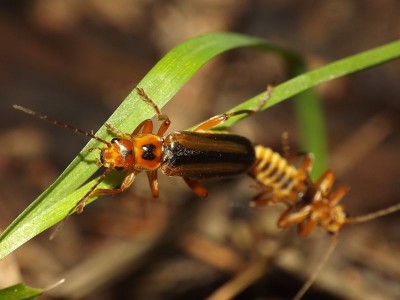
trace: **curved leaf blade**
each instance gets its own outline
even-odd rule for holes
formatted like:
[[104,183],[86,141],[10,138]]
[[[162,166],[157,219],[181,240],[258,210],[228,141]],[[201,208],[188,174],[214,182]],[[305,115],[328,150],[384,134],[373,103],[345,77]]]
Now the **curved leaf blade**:
[[[3,233],[0,237],[0,259],[36,235],[63,219],[89,189],[93,182],[88,183],[80,188],[98,169],[95,163],[96,153],[89,153],[88,149],[99,146],[99,142],[93,140],[88,143],[77,157],[71,163],[54,183],[45,191],[26,209],[18,217]],[[271,44],[260,38],[231,33],[213,33],[191,39],[177,46],[164,56],[149,72],[138,85],[161,107],[207,62],[219,54],[232,49],[242,47],[258,47],[263,49],[281,53],[289,61],[296,61],[296,55],[287,50]],[[141,121],[154,115],[153,109],[141,101],[134,89],[106,122],[125,132],[131,132]],[[107,141],[111,138],[104,125],[95,135]],[[113,178],[101,186],[105,188],[111,188],[115,182],[120,182]]]

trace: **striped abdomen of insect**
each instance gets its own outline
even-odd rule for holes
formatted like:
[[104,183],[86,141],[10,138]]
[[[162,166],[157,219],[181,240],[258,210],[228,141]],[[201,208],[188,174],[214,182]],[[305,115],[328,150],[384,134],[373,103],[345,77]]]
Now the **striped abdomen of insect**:
[[286,203],[291,207],[301,200],[306,193],[309,186],[309,170],[312,164],[312,155],[307,153],[300,168],[290,165],[287,160],[278,153],[273,151],[269,148],[259,145],[255,145],[256,161],[249,174],[260,184],[263,191],[252,200],[252,204],[256,206],[272,204],[280,202]]
[[333,252],[338,242],[341,229],[347,224],[353,224],[365,222],[400,211],[400,203],[391,206],[362,216],[349,217],[340,203],[349,190],[349,186],[343,185],[334,190],[335,175],[332,170],[327,170],[315,183],[309,178],[312,164],[312,155],[304,155],[304,160],[299,168],[289,164],[286,159],[268,148],[261,146],[255,146],[256,161],[249,174],[256,179],[263,191],[252,200],[252,204],[256,205],[280,203],[286,204],[287,208],[281,215],[277,224],[280,229],[296,226],[300,236],[307,236],[315,227],[319,227],[332,235],[331,244],[312,275],[306,282],[293,299],[300,300],[315,281],[322,268]]

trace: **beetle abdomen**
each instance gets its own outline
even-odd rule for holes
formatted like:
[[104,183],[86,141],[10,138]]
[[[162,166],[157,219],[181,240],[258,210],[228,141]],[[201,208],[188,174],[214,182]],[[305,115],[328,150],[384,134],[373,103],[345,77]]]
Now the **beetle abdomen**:
[[169,134],[165,139],[161,169],[164,174],[168,176],[179,176],[197,179],[206,178],[230,176],[246,173],[252,166],[255,160],[255,155],[254,148],[251,142],[244,137],[230,134],[218,133],[180,131]]

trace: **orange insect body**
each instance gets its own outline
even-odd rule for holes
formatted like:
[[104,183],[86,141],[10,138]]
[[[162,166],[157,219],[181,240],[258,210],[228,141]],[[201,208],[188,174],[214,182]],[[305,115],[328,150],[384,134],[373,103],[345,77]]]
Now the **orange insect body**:
[[[95,139],[105,145],[103,148],[97,147],[89,150],[100,149],[100,157],[98,164],[105,167],[106,170],[90,190],[77,204],[74,208],[77,212],[81,212],[89,199],[97,195],[110,194],[117,194],[122,192],[132,185],[137,174],[143,171],[147,174],[153,198],[159,195],[157,175],[158,168],[167,176],[181,176],[192,190],[201,197],[207,196],[207,191],[198,183],[197,179],[223,177],[247,173],[255,161],[255,155],[252,143],[247,139],[238,135],[210,132],[206,130],[212,127],[221,124],[233,116],[244,114],[252,114],[258,110],[241,110],[236,112],[214,116],[197,126],[192,132],[186,131],[174,132],[164,136],[171,123],[167,115],[162,114],[158,107],[141,88],[136,88],[138,95],[147,103],[152,106],[158,117],[162,122],[156,134],[153,133],[153,122],[149,119],[142,121],[131,134],[124,133],[110,125],[106,124],[107,129],[118,137],[108,142],[75,127],[47,117],[20,106],[13,106],[15,108],[54,124]],[[97,187],[113,169],[120,170],[126,170],[127,172],[119,188],[111,189],[98,189]],[[268,90],[263,103],[268,99],[270,90]]]
[[110,147],[102,148],[100,155],[100,160],[101,164],[107,168],[111,166],[121,170],[126,169],[133,165],[135,162],[135,158],[133,152],[133,145],[131,140],[125,139],[112,139]]
[[293,299],[299,300],[312,285],[327,260],[332,253],[337,244],[340,231],[346,224],[365,222],[400,210],[400,203],[392,206],[363,216],[353,217],[348,217],[340,202],[348,191],[350,187],[343,185],[332,191],[335,178],[334,172],[330,170],[326,171],[316,182],[312,182],[309,175],[312,165],[312,155],[306,154],[300,168],[296,168],[288,163],[284,157],[263,146],[256,146],[256,161],[250,173],[262,187],[263,191],[252,200],[254,206],[280,203],[284,203],[287,207],[280,217],[277,223],[279,228],[285,229],[296,225],[300,236],[306,236],[317,226],[334,235],[331,244],[317,268]]
[[140,134],[131,139],[115,138],[111,141],[111,147],[106,147],[101,150],[100,157],[101,164],[106,167],[114,166],[113,167],[121,170],[130,168],[134,166],[137,171],[150,171],[158,169],[160,167],[163,144],[163,140],[161,137],[151,134]]
[[315,226],[319,226],[330,233],[337,233],[346,222],[346,214],[343,208],[339,203],[348,190],[348,186],[341,186],[332,193],[332,188],[334,181],[334,174],[330,169],[322,175],[319,180],[314,183],[310,179],[309,175],[312,165],[312,155],[306,154],[299,169],[288,163],[288,161],[279,154],[266,147],[257,144],[256,149],[256,162],[250,174],[262,185],[263,191],[251,201],[255,205],[262,205],[278,203],[285,203],[287,207],[286,211],[282,214],[277,223],[279,228],[287,228],[298,224],[298,233],[303,236],[308,235]]
[[294,225],[298,225],[298,231],[300,235],[304,236],[309,234],[316,225],[319,226],[329,233],[338,233],[346,222],[347,214],[340,202],[349,189],[347,186],[341,186],[336,190],[331,193],[334,180],[334,175],[332,171],[328,169],[320,178],[316,183],[312,183],[305,194],[296,205],[288,208],[282,215],[278,221],[278,226],[281,228],[287,228]]

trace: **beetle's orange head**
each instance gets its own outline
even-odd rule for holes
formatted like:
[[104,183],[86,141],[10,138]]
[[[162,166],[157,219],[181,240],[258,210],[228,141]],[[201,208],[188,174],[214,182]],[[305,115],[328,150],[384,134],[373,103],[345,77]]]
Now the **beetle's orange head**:
[[133,150],[132,141],[127,139],[117,138],[113,138],[109,146],[102,148],[100,155],[100,161],[103,166],[107,168],[111,166],[117,169],[121,170],[129,168],[135,164],[135,160]]

